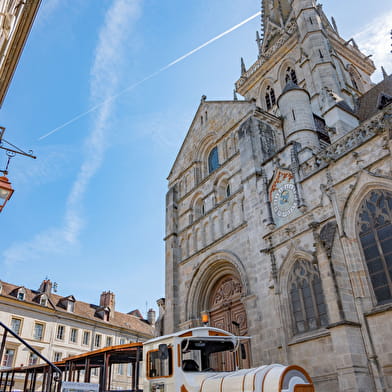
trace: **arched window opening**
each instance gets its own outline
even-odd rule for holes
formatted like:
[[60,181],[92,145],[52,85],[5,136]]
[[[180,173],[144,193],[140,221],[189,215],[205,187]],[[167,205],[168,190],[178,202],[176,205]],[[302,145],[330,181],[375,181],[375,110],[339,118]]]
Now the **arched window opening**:
[[209,173],[211,173],[216,170],[219,166],[218,148],[216,147],[214,147],[210,153],[208,159],[208,165]]
[[231,193],[230,184],[227,184],[226,191],[226,196],[227,198],[231,196]]
[[195,220],[201,217],[205,214],[205,210],[204,203],[202,199],[198,199],[195,203],[194,206],[194,216]]
[[276,101],[275,93],[273,88],[270,86],[269,86],[266,88],[265,101],[267,109],[268,110],[269,110],[275,105]]
[[319,271],[317,266],[306,260],[300,259],[295,262],[289,281],[289,288],[292,314],[295,334],[303,333],[309,331],[314,330],[327,325],[328,321],[327,310],[323,293]]
[[359,237],[370,278],[378,304],[389,302],[392,300],[392,204],[392,193],[380,190],[376,190],[371,192],[363,202],[359,211],[357,223],[357,228]]
[[348,70],[350,77],[351,83],[353,88],[361,92],[363,91],[363,87],[360,74],[359,73],[352,65],[350,65],[348,66]]
[[287,83],[291,80],[293,83],[298,84],[296,73],[294,69],[290,67],[288,67],[285,74],[285,82]]
[[231,195],[230,186],[228,180],[225,178],[224,178],[220,180],[217,186],[217,202],[220,203],[222,202]]

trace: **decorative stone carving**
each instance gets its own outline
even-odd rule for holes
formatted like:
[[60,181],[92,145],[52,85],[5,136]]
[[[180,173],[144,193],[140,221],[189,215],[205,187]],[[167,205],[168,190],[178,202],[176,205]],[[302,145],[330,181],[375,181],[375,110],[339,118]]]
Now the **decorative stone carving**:
[[214,306],[231,302],[233,298],[241,295],[243,290],[241,284],[239,280],[231,276],[226,281],[225,279],[217,289],[215,293],[212,301],[212,305]]
[[323,226],[320,232],[320,241],[326,252],[328,257],[330,258],[331,256],[333,244],[337,228],[337,224],[336,221],[332,221]]

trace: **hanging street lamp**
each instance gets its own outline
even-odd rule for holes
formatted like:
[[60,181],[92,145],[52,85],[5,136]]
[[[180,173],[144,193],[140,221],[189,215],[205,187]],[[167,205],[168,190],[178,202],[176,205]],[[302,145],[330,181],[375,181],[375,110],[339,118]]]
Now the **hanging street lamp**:
[[0,170],[0,172],[4,175],[0,177],[0,213],[8,201],[11,197],[14,191],[7,177],[9,164],[11,158],[15,156],[16,154],[26,156],[35,159],[37,158],[33,155],[32,156],[32,151],[26,152],[22,150],[16,146],[5,140],[3,137],[6,128],[0,126],[0,149],[4,150],[8,158],[6,166],[4,170]]
[[1,175],[0,180],[0,213],[12,195],[14,191],[7,177]]

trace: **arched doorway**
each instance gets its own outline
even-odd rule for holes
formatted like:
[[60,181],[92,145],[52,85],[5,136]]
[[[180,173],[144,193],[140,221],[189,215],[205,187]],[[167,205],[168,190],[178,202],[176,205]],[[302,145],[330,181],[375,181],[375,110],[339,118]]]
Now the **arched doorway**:
[[[217,281],[210,292],[208,303],[209,308],[210,326],[220,328],[230,332],[238,336],[246,336],[248,331],[246,311],[241,299],[243,295],[243,288],[239,279],[233,275],[226,275]],[[238,357],[240,368],[250,368],[250,351],[248,342],[243,342],[238,350]],[[228,357],[225,358],[217,356],[216,360],[221,362],[219,368],[227,368],[224,370],[233,370],[235,366]]]

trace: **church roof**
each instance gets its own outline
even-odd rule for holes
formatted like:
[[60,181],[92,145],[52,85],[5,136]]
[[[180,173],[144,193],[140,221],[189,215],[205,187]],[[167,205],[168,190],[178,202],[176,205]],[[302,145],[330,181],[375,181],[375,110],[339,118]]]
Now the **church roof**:
[[[86,319],[92,323],[103,322],[97,315],[96,311],[100,306],[80,301],[76,301],[73,296],[63,297],[53,293],[48,296],[49,302],[45,307],[49,313],[51,311],[65,313],[70,317],[80,317]],[[111,316],[110,323],[105,323],[115,327],[124,328],[131,332],[145,335],[145,337],[149,337],[153,335],[153,331],[150,325],[134,315],[114,311]],[[32,305],[39,306],[34,299],[41,293],[37,290],[33,290],[2,281],[0,281],[2,289],[0,293],[0,301],[4,301],[4,298],[12,299],[16,299],[17,291],[19,288],[23,288],[25,292],[24,300],[18,300],[21,306],[28,306]],[[75,302],[74,312],[66,312],[61,302],[64,298],[73,299]]]
[[380,104],[383,100],[383,97],[388,97],[392,96],[392,74],[385,78],[379,83],[372,88],[359,98],[358,103],[358,107],[357,114],[361,122],[365,121],[377,113],[378,110],[380,110]]
[[299,86],[291,80],[289,80],[283,90],[282,93],[283,94],[289,91],[294,90],[305,90]]

